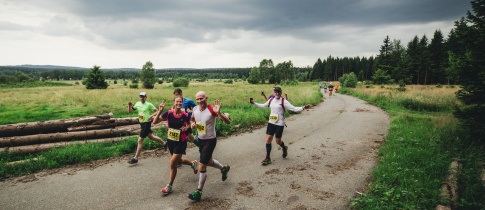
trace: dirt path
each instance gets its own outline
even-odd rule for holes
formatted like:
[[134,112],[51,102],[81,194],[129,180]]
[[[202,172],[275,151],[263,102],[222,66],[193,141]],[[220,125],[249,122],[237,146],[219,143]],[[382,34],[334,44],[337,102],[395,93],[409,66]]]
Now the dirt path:
[[[78,170],[62,171],[46,176],[41,173],[0,182],[0,209],[164,209],[204,209],[208,208],[255,209],[339,209],[346,208],[348,204],[348,197],[353,197],[357,191],[361,191],[364,184],[376,162],[376,148],[386,134],[389,124],[389,118],[385,112],[358,99],[340,94],[324,101],[316,108],[288,118],[282,139],[289,147],[289,156],[283,160],[281,149],[273,142],[272,158],[274,163],[266,166],[259,164],[265,155],[265,127],[246,133],[219,140],[213,157],[222,163],[231,165],[228,179],[222,183],[220,171],[208,167],[208,176],[201,202],[193,202],[186,198],[185,194],[196,190],[199,175],[194,175],[188,166],[180,167],[174,185],[174,192],[166,197],[158,191],[167,184],[169,176],[169,156],[165,154],[154,157],[144,157],[136,166],[127,165],[126,160],[112,161],[90,170]],[[186,158],[198,159],[199,154],[197,148],[188,148]]]

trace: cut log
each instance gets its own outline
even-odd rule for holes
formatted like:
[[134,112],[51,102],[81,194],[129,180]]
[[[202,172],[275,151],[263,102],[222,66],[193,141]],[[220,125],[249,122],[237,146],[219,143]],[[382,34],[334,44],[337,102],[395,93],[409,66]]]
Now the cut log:
[[67,128],[67,132],[78,131],[93,130],[98,129],[109,128],[113,128],[117,126],[130,125],[139,124],[139,121],[137,117],[129,117],[127,118],[119,118],[111,119],[103,121],[98,121],[90,125],[84,125],[75,127],[71,127]]
[[35,153],[52,149],[53,148],[63,147],[74,144],[98,143],[107,142],[116,142],[124,140],[131,137],[135,137],[138,135],[132,135],[134,136],[117,137],[98,139],[80,141],[62,142],[44,144],[30,145],[23,146],[13,147],[0,148],[0,152],[2,152],[6,151],[10,153],[20,153],[24,154],[31,153]]
[[0,125],[0,137],[19,136],[38,134],[52,133],[59,132],[67,132],[67,128],[72,127],[83,126],[81,125],[101,124],[106,120],[111,119],[114,117],[112,113],[108,113],[103,115],[89,116],[76,118],[56,120],[25,123],[12,124],[4,125]]
[[[23,136],[6,137],[0,138],[0,147],[4,147],[17,146],[38,144],[77,140],[95,139],[113,137],[128,135],[132,135],[139,134],[141,130],[140,125],[130,125],[126,126],[120,126],[115,128],[95,130],[81,131],[58,133],[42,134]],[[166,122],[155,125],[151,125],[153,130],[167,124]]]

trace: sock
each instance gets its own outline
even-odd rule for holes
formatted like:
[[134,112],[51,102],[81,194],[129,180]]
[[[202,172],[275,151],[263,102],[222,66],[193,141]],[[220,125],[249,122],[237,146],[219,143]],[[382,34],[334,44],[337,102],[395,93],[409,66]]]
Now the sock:
[[199,182],[198,189],[202,191],[203,188],[207,177],[206,171],[200,171],[199,180]]
[[222,170],[224,166],[217,161],[218,160],[213,159],[213,163],[212,167]]
[[285,149],[285,145],[283,141],[282,142],[280,145],[282,148],[283,149]]
[[266,158],[270,159],[268,158],[270,158],[271,148],[272,150],[272,145],[270,144],[266,144],[266,151],[267,153]]
[[138,157],[136,156],[133,158],[136,160],[138,160]]

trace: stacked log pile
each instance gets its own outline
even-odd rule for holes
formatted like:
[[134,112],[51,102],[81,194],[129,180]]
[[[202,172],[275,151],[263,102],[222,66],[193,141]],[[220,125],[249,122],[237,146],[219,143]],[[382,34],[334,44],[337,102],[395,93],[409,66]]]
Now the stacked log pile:
[[[140,129],[139,122],[137,117],[119,118],[114,118],[113,113],[107,113],[102,115],[81,117],[77,118],[45,121],[4,125],[0,125],[0,152],[6,151],[16,153],[31,153],[48,150],[52,148],[65,146],[77,143],[104,142],[109,141],[114,142],[122,140],[124,137],[136,135],[140,133]],[[163,123],[156,125],[152,125],[152,130],[162,126]]]

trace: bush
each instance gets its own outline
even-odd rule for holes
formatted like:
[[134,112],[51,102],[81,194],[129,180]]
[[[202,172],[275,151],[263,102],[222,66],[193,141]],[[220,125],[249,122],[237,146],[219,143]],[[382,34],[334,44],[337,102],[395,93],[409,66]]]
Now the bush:
[[159,84],[163,84],[163,80],[160,79],[156,82]]
[[436,88],[440,88],[444,87],[440,84],[436,85]]
[[75,85],[79,85],[79,82],[75,82]]
[[130,84],[129,88],[136,89],[138,89],[138,84],[136,83],[132,83],[134,84]]
[[117,84],[117,80],[114,80],[114,84]]
[[123,84],[125,86],[127,86],[128,82],[126,81],[124,81]]
[[228,79],[223,82],[226,84],[233,84],[233,80],[232,79]]
[[455,86],[453,85],[447,85],[446,88],[455,88]]
[[404,81],[405,80],[399,80],[399,86],[398,90],[400,91],[404,91],[402,92],[406,91],[406,85]]
[[105,89],[109,86],[107,82],[105,80],[105,76],[104,72],[100,69],[100,67],[95,65],[93,68],[91,68],[85,81],[86,89]]
[[186,78],[177,78],[179,79],[175,79],[173,82],[173,87],[188,87],[189,83],[189,80]]
[[135,84],[139,83],[138,82],[138,79],[132,79],[132,83]]
[[356,88],[355,87],[357,86],[358,80],[356,75],[352,72],[348,74],[345,74],[340,78],[339,79],[340,84],[344,87]]

